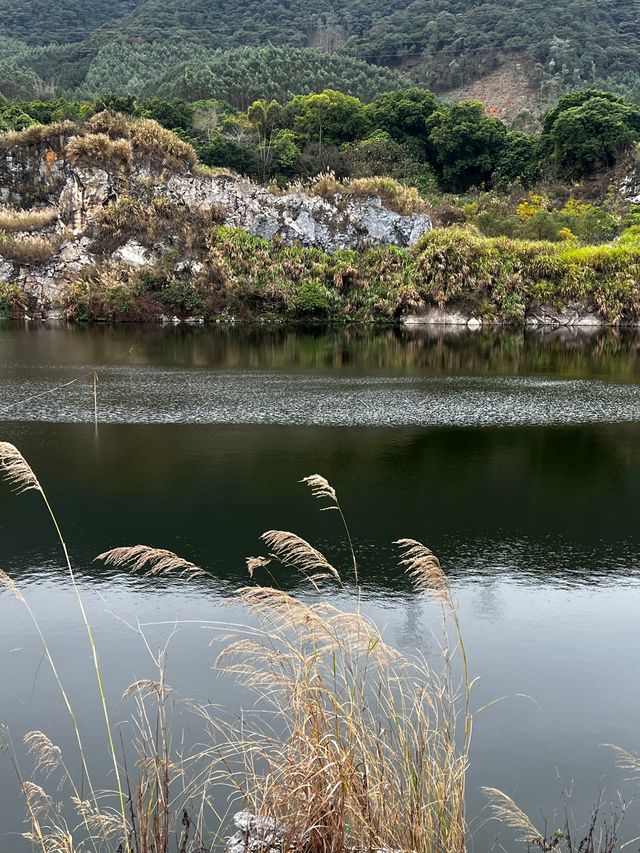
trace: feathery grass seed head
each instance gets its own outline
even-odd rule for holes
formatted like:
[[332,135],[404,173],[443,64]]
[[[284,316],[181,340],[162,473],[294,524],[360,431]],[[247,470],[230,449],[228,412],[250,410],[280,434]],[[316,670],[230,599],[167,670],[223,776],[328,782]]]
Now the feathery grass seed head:
[[30,466],[17,448],[12,444],[8,442],[0,441],[0,471],[2,475],[18,494],[30,490],[36,490],[42,492],[41,486],[35,474]]
[[339,580],[339,574],[322,553],[313,547],[310,543],[293,533],[285,531],[271,530],[262,534],[262,539],[276,559],[285,565],[292,565],[297,568],[312,579],[315,579],[313,573],[319,572],[328,574]]
[[483,786],[481,789],[489,801],[493,817],[513,829],[521,833],[520,841],[527,843],[534,843],[540,841],[543,837],[533,824],[530,819],[516,804],[508,795],[498,789]]
[[62,760],[62,756],[60,748],[52,743],[48,736],[42,732],[36,730],[26,734],[23,741],[28,751],[34,758],[35,769],[42,774],[45,778],[49,778],[55,770],[60,767]]
[[19,601],[24,602],[24,599],[16,583],[2,570],[0,570],[0,587],[4,587],[8,592],[16,597]]
[[320,499],[327,498],[337,504],[337,498],[336,491],[324,477],[318,474],[314,474],[303,478],[300,482],[306,484],[311,490],[313,497]]
[[247,557],[246,560],[247,569],[250,577],[253,578],[255,571],[266,566],[271,563],[271,559],[261,556],[259,557]]
[[426,592],[437,596],[449,602],[449,583],[438,559],[428,547],[413,539],[401,539],[393,542],[401,548],[400,564],[405,567],[405,571],[411,580],[417,592]]
[[105,564],[120,567],[127,567],[131,573],[142,571],[145,577],[152,576],[163,576],[175,573],[188,580],[206,574],[201,568],[170,551],[143,545],[117,547],[98,555],[95,559],[102,560]]

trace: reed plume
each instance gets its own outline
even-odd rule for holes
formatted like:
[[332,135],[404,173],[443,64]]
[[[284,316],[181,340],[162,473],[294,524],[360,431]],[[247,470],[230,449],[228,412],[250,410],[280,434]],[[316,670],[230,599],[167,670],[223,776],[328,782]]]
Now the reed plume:
[[247,570],[250,578],[253,578],[255,573],[257,570],[265,567],[270,564],[271,560],[268,558],[262,556],[258,557],[247,557],[246,562]]
[[7,591],[21,602],[25,604],[25,600],[17,585],[10,576],[0,569],[0,586],[4,587]]
[[306,485],[310,488],[313,497],[317,499],[327,499],[331,501],[331,504],[322,508],[322,511],[331,510],[335,510],[339,513],[345,534],[351,557],[355,585],[359,588],[359,569],[358,562],[350,530],[335,489],[326,478],[318,474],[312,474],[303,478],[300,482]]
[[632,773],[634,778],[640,777],[640,755],[629,752],[621,747],[610,744],[604,744],[614,750],[616,754],[616,763],[619,768]]
[[441,567],[440,561],[428,547],[413,539],[400,539],[393,543],[401,548],[400,563],[411,580],[416,591],[432,594],[451,605],[448,579]]
[[271,555],[284,565],[291,565],[298,569],[312,582],[329,577],[340,579],[339,573],[323,554],[301,537],[291,532],[276,530],[271,530],[262,534],[262,539],[270,550]]
[[529,818],[508,795],[498,789],[487,787],[481,787],[482,792],[488,797],[493,817],[513,829],[520,833],[520,841],[530,844],[536,844],[540,845],[543,840],[543,835],[538,831]]
[[35,474],[30,466],[17,448],[12,444],[8,442],[0,441],[0,470],[4,478],[17,493],[21,493],[31,490],[36,490],[42,493],[42,488]]
[[32,731],[26,734],[23,740],[28,752],[34,757],[34,766],[36,771],[42,774],[44,778],[48,778],[57,770],[62,766],[62,754],[60,748],[54,744],[52,742],[47,735],[39,731]]
[[144,545],[118,547],[100,554],[94,559],[101,560],[107,565],[128,568],[131,573],[142,572],[145,577],[154,576],[165,576],[171,574],[178,574],[181,578],[191,579],[206,574],[201,568],[168,550],[156,548]]
[[[320,499],[327,498],[335,504],[337,504],[337,495],[335,490],[323,476],[314,473],[303,478],[300,482],[306,484],[311,490],[313,497]],[[333,507],[327,507],[324,509],[330,509]]]

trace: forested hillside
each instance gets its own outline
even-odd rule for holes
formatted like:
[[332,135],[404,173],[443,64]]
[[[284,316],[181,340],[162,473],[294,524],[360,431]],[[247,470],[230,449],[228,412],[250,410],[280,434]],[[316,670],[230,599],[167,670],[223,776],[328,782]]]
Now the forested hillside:
[[[466,86],[509,62],[522,68],[539,102],[545,105],[567,90],[593,85],[613,89],[640,101],[640,0],[412,0],[407,4],[398,0],[276,0],[270,2],[217,0],[61,0],[53,7],[42,0],[0,0],[0,94],[12,99],[63,94],[86,97],[114,90],[143,96],[160,90],[164,96],[225,98],[234,85],[271,98],[332,86],[367,100],[388,89],[416,82],[440,93]],[[280,46],[267,87],[259,92],[251,87],[265,72],[265,55],[250,51]],[[393,76],[378,67],[396,70]],[[309,50],[305,56],[292,50]]]

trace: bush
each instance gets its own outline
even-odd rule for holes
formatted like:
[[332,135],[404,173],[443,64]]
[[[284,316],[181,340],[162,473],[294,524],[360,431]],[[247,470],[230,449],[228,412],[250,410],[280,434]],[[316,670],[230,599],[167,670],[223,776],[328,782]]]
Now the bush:
[[318,280],[312,280],[305,283],[297,290],[294,301],[295,310],[306,317],[327,317],[336,303],[336,293],[328,288],[324,283]]
[[27,296],[21,288],[16,284],[0,282],[0,318],[4,318],[11,317],[16,318],[22,316],[28,307],[28,300]]

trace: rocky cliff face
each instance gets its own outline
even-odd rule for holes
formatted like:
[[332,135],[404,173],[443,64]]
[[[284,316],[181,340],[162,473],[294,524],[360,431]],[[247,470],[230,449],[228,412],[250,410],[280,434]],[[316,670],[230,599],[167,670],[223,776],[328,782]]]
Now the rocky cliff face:
[[[45,309],[52,305],[60,288],[82,269],[96,263],[129,264],[140,267],[153,262],[162,254],[162,247],[155,247],[155,252],[132,239],[123,241],[108,258],[95,256],[90,236],[94,220],[107,205],[125,196],[147,205],[165,201],[169,204],[195,212],[215,209],[218,222],[266,239],[278,238],[286,244],[313,247],[331,253],[339,249],[363,249],[381,245],[410,246],[432,228],[430,217],[422,212],[404,215],[387,208],[379,197],[347,197],[338,195],[330,199],[309,195],[302,191],[277,194],[237,177],[196,175],[192,172],[153,171],[148,167],[135,167],[125,174],[120,170],[70,163],[65,154],[65,138],[61,136],[38,145],[0,152],[0,198],[3,203],[24,207],[57,207],[59,221],[42,236],[52,241],[52,255],[44,261],[30,262],[0,245],[0,281],[18,283]],[[11,244],[34,238],[24,233],[14,233]]]

